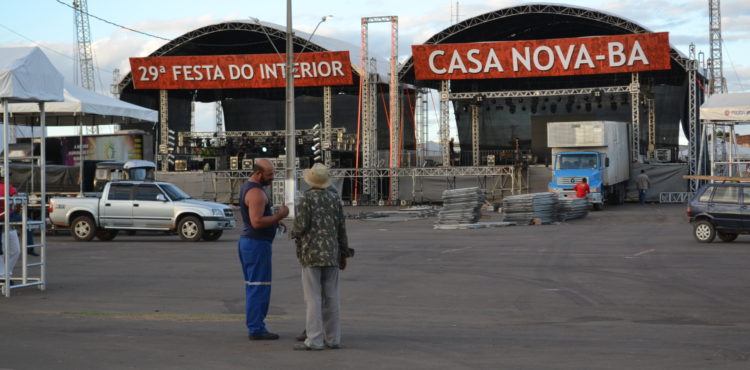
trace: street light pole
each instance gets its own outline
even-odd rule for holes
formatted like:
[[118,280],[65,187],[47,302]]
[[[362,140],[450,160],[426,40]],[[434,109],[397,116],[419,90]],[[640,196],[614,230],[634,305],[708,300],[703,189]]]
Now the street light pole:
[[292,0],[287,0],[287,20],[286,29],[287,33],[286,46],[286,66],[285,70],[286,86],[286,165],[285,188],[285,203],[290,209],[289,217],[293,218],[295,214],[295,209],[294,205],[296,189],[296,167],[295,163],[296,155],[295,119],[294,98],[294,78],[292,13]]

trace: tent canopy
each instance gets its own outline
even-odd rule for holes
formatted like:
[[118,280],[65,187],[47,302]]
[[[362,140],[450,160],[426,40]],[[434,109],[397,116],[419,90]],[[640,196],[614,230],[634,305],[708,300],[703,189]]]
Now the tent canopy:
[[0,99],[10,102],[32,102],[63,101],[63,77],[51,63],[43,52],[37,47],[9,47],[0,49]]
[[[47,126],[62,125],[70,126],[79,124],[90,125],[121,123],[158,122],[158,111],[142,107],[103,95],[65,82],[64,87],[64,101],[46,104]],[[39,108],[37,104],[27,103],[25,104],[13,104],[9,109],[11,116],[11,122],[33,125],[38,123]]]
[[700,108],[700,117],[702,120],[719,121],[750,122],[750,93],[729,93],[725,94],[716,94],[709,96],[707,100]]

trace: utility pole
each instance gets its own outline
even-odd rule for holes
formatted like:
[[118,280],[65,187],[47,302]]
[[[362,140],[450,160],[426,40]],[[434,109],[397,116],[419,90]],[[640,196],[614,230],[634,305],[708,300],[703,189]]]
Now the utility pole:
[[295,164],[296,154],[295,116],[294,101],[295,96],[294,91],[294,64],[292,16],[292,0],[287,0],[287,20],[286,29],[287,33],[286,46],[286,67],[285,71],[286,85],[286,163],[285,190],[285,199],[284,203],[289,207],[289,217],[294,217],[295,212],[294,201],[296,189],[296,168]]

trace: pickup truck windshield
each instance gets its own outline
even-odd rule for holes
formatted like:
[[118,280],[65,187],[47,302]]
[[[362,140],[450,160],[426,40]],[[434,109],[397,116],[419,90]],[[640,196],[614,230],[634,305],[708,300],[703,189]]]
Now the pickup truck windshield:
[[160,186],[167,194],[172,201],[177,201],[185,199],[190,199],[191,197],[186,193],[179,188],[171,184],[159,184]]
[[558,156],[557,167],[556,169],[597,169],[597,160],[596,155],[592,154],[567,154]]

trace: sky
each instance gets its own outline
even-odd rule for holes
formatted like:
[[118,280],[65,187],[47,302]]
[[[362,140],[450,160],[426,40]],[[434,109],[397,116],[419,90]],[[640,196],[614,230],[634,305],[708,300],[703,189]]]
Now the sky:
[[[442,0],[295,0],[293,4],[293,25],[295,29],[311,33],[323,16],[333,15],[317,29],[316,34],[334,38],[360,46],[360,17],[397,15],[399,19],[399,58],[402,62],[411,54],[411,45],[420,43],[454,23],[456,16],[461,20],[499,9],[533,2],[512,0],[470,0],[458,1]],[[88,13],[98,18],[170,40],[199,27],[231,20],[256,18],[281,25],[286,25],[286,1],[232,0],[201,1],[189,0],[88,0]],[[74,61],[76,34],[73,11],[69,6],[74,0],[0,0],[0,7],[4,16],[0,18],[0,46],[22,46],[39,45],[68,81],[76,81],[77,66]],[[695,43],[698,54],[710,56],[708,0],[579,0],[543,2],[571,5],[606,12],[631,21],[653,32],[669,32],[672,46],[687,56],[690,43]],[[128,57],[147,56],[168,41],[129,31],[92,17],[89,21],[97,75],[96,90],[109,95],[115,68],[123,75],[129,71]],[[745,0],[725,0],[721,2],[723,46],[723,71],[730,92],[750,91],[750,4]],[[390,54],[390,28],[385,23],[369,25],[370,54],[387,59]],[[211,130],[214,124],[212,108],[207,105],[200,107],[196,120],[199,132]]]

